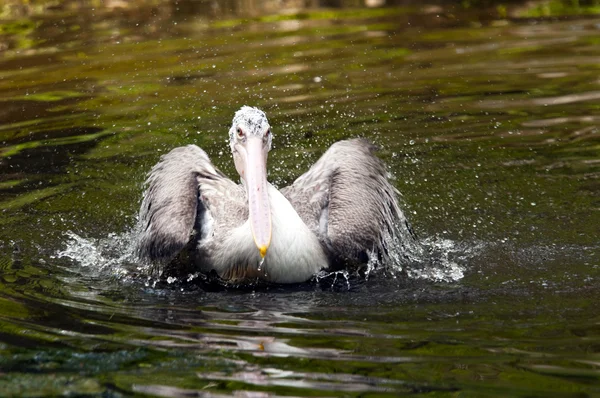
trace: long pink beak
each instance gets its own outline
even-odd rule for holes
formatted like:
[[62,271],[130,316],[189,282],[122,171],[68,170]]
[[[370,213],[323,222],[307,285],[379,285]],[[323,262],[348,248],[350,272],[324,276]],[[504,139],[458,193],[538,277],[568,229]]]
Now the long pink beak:
[[254,240],[262,258],[264,258],[271,241],[271,216],[266,174],[266,157],[264,152],[262,140],[256,137],[248,137],[246,145],[247,154],[246,163],[246,185],[249,203],[249,217]]

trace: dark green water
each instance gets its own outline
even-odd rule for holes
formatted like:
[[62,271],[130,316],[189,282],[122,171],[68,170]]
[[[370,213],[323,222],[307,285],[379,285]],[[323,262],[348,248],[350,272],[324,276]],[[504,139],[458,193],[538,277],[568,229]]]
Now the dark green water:
[[[0,395],[33,396],[56,395],[257,397],[274,396],[600,396],[600,10],[597,2],[518,3],[477,9],[432,4],[383,7],[295,8],[293,3],[151,1],[134,6],[125,2],[60,1],[49,4],[14,1],[0,7],[0,345]],[[178,145],[195,143],[204,148],[224,172],[235,175],[225,136],[234,111],[246,103],[266,110],[276,139],[269,159],[271,180],[282,186],[304,172],[333,141],[362,135],[377,143],[403,197],[403,206],[425,250],[420,267],[388,267],[362,279],[314,282],[300,287],[275,287],[244,291],[211,289],[192,281],[164,281],[131,257],[131,236],[147,170],[166,152]]]

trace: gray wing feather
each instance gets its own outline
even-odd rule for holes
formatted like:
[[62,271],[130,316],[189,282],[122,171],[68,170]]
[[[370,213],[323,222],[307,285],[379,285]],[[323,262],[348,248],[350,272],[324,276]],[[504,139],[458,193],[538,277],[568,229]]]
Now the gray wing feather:
[[405,218],[398,204],[398,192],[388,181],[384,163],[374,155],[375,147],[364,139],[355,139],[334,143],[308,172],[298,178],[291,186],[284,188],[282,192],[296,210],[305,223],[317,234],[332,256],[342,260],[362,261],[365,253],[372,250],[380,251],[386,249],[386,238],[396,237],[397,227],[409,228]]
[[153,167],[146,181],[147,186],[139,213],[139,224],[140,232],[137,244],[137,253],[140,258],[152,260],[170,260],[190,241],[195,227],[200,228],[196,221],[199,213],[206,210],[199,198],[200,181],[227,179],[224,175],[213,166],[207,154],[194,144],[183,147],[179,147],[162,156],[160,161]]

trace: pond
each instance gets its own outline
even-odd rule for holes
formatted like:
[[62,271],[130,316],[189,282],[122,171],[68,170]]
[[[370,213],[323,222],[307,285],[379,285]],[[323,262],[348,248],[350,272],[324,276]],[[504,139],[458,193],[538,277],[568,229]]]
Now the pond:
[[[502,396],[597,396],[600,391],[600,10],[597,2],[478,2],[344,1],[305,2],[93,1],[7,2],[0,12],[0,395],[155,396]],[[227,175],[236,176],[226,137],[233,113],[243,105],[258,106],[267,113],[275,137],[269,159],[270,181],[283,187],[300,175],[335,141],[364,136],[377,145],[424,252],[419,266],[392,266],[369,273],[368,277],[341,276],[299,285],[231,289],[211,287],[194,280],[167,280],[132,256],[135,223],[147,172],[170,148],[191,143],[201,146]]]

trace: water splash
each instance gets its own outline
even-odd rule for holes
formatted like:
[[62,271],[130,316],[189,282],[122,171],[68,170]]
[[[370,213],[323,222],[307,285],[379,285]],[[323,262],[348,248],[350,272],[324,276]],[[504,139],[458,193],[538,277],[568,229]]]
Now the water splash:
[[132,272],[148,274],[151,273],[151,266],[147,265],[141,264],[134,253],[135,241],[135,235],[134,231],[129,231],[121,234],[109,233],[107,237],[98,239],[85,238],[71,231],[67,231],[66,248],[57,252],[53,258],[70,260],[81,268],[85,268],[87,273],[94,275],[104,275],[115,276],[122,279],[132,274]]
[[345,283],[348,290],[351,290],[350,274],[347,270],[331,271],[325,271],[323,270],[316,274],[314,278],[317,283],[322,281],[327,280],[333,290],[338,283],[338,279],[342,279]]
[[483,244],[476,244],[464,242],[459,242],[439,237],[429,237],[422,239],[415,239],[410,235],[402,233],[392,236],[387,236],[385,240],[387,249],[382,258],[370,253],[366,276],[379,268],[383,268],[394,276],[404,275],[411,279],[429,280],[435,282],[455,282],[463,278],[466,270],[468,261],[480,252]]
[[[359,273],[361,279],[368,280],[370,276],[380,272],[386,272],[395,278],[408,278],[416,280],[429,280],[435,282],[456,282],[464,277],[468,261],[481,251],[482,245],[455,241],[438,237],[430,237],[418,240],[404,234],[399,234],[387,237],[385,254],[378,256],[373,252],[369,253],[369,260],[366,267],[361,268]],[[120,280],[143,277],[147,286],[153,286],[162,279],[161,267],[141,262],[134,252],[136,233],[135,229],[120,234],[110,233],[104,238],[85,238],[71,231],[66,232],[66,247],[55,254],[53,258],[69,260],[83,269],[88,275],[116,277]],[[334,287],[341,280],[350,289],[353,276],[348,270],[330,272],[322,271],[313,278],[317,282],[329,280]],[[194,280],[200,275],[196,273],[177,279],[170,277],[165,281],[169,284]],[[266,273],[264,259],[258,264],[258,270]]]
[[432,237],[419,241],[423,248],[423,264],[419,265],[407,266],[405,271],[408,277],[414,279],[424,279],[439,282],[454,282],[462,279],[467,268],[466,264],[470,258],[477,254],[480,250],[480,245],[474,245],[470,243],[463,243],[437,237]]
[[262,268],[265,262],[265,258],[264,257],[260,260],[257,270],[259,271],[257,272],[262,272]]

